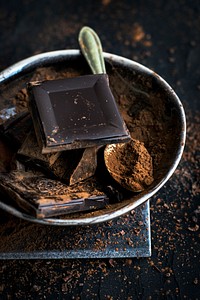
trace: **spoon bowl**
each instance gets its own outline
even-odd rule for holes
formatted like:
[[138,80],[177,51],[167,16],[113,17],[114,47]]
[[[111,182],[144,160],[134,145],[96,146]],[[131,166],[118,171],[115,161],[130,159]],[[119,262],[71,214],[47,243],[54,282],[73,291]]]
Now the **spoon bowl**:
[[[129,190],[134,192],[138,192],[142,191],[145,187],[152,183],[153,179],[152,170],[153,170],[152,161],[150,156],[144,145],[139,142],[132,139],[129,143],[124,143],[116,145],[115,144],[106,146],[104,153],[104,158],[107,169],[110,174],[120,185]],[[101,42],[98,36],[94,30],[87,26],[82,28],[79,34],[79,44],[83,54],[91,69],[94,74],[102,73],[106,73],[105,62],[104,63],[103,52]],[[92,154],[93,149],[90,150]]]
[[105,164],[111,176],[123,187],[128,190],[135,192],[141,192],[150,185],[153,181],[153,168],[152,159],[150,155],[144,145],[144,144],[137,140],[131,139],[128,143],[116,144],[111,144],[106,146],[104,153]]

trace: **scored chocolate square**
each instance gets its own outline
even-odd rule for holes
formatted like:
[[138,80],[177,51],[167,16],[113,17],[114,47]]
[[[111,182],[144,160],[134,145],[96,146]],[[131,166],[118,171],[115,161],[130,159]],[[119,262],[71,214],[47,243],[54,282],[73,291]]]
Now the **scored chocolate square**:
[[95,75],[87,75],[74,78],[70,78],[55,80],[40,82],[35,82],[29,83],[28,88],[30,96],[29,106],[38,140],[42,147],[42,153],[46,153],[71,149],[91,147],[92,146],[109,144],[114,143],[127,142],[130,138],[129,132],[119,112],[114,98],[109,86],[108,77],[106,74],[99,74]]
[[17,206],[37,218],[42,218],[68,214],[76,212],[87,211],[92,211],[104,208],[109,204],[109,197],[102,191],[101,185],[99,185],[96,179],[92,178],[71,187],[59,181],[50,179],[41,174],[35,174],[30,171],[18,171],[0,173],[0,187],[2,192],[6,195],[11,197],[15,202]]

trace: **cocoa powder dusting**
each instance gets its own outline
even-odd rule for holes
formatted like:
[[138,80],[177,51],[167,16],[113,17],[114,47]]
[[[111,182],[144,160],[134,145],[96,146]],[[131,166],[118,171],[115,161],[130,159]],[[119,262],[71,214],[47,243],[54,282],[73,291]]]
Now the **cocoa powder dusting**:
[[9,94],[11,93],[10,90],[3,95],[4,97],[8,97],[10,98],[13,105],[16,106],[16,112],[18,113],[22,111],[27,110],[28,100],[28,94],[27,90],[26,85],[29,81],[39,81],[52,80],[66,78],[76,77],[81,75],[81,71],[78,71],[72,68],[68,68],[67,70],[63,68],[58,70],[54,67],[49,66],[51,67],[43,67],[39,68],[30,76],[22,87],[21,89],[16,91],[14,87],[11,98]]
[[130,132],[133,139],[143,142],[145,147],[148,151],[152,159],[154,178],[158,176],[172,161],[172,149],[174,146],[172,136],[179,136],[178,128],[176,124],[179,117],[176,109],[172,109],[173,105],[166,97],[156,80],[150,77],[139,75],[128,74],[127,69],[124,73],[119,70],[112,67],[112,72],[109,77],[110,79],[110,85],[122,116]]

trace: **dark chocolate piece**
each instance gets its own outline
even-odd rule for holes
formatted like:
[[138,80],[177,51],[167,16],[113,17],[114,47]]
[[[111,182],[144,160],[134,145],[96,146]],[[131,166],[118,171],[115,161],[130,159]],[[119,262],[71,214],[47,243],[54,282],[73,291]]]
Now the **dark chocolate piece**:
[[86,148],[83,153],[82,157],[79,163],[74,171],[71,176],[69,184],[72,185],[76,183],[86,179],[94,175],[97,167],[97,152],[101,146],[97,147],[94,147]]
[[15,165],[13,161],[15,156],[15,152],[13,150],[7,142],[8,141],[4,140],[0,137],[0,172],[8,172],[12,169],[15,168]]
[[[17,159],[23,163],[31,168],[38,168],[48,175],[56,177],[63,180],[68,184],[73,173],[82,157],[83,153],[83,149],[77,149],[66,151],[52,153],[42,154],[41,149],[38,144],[37,141],[34,130],[31,130],[28,135],[21,147],[18,151],[17,155]],[[81,180],[81,179],[76,182]]]
[[0,187],[3,192],[12,198],[19,207],[33,215],[37,218],[42,218],[77,212],[83,211],[87,211],[104,208],[108,203],[108,198],[100,189],[95,179],[89,180],[77,185],[70,187],[58,181],[52,180],[41,175],[32,173],[32,172],[13,171],[9,173],[0,174]]
[[114,143],[126,142],[130,139],[130,135],[118,110],[116,103],[109,86],[107,74],[97,75],[88,75],[72,78],[40,82],[34,82],[29,84],[28,88],[30,95],[29,105],[38,139],[39,142],[42,146],[42,153],[54,152],[78,148],[83,148]]
[[22,144],[30,130],[33,125],[32,120],[30,115],[31,114],[26,111],[18,114],[12,117],[0,125],[0,136],[7,140],[14,150],[18,150]]

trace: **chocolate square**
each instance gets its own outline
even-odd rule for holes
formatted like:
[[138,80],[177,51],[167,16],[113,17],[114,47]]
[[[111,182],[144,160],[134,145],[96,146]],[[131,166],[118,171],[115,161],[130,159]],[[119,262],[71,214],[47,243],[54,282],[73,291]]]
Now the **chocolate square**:
[[57,80],[30,83],[28,87],[31,96],[30,98],[29,105],[37,135],[38,141],[42,146],[42,153],[46,153],[78,148],[84,148],[99,145],[103,145],[113,143],[127,142],[131,137],[119,112],[116,103],[109,86],[108,77],[106,74],[98,74],[96,75],[87,75],[74,78],[69,78]]
[[76,185],[70,187],[61,182],[47,178],[41,174],[35,174],[30,171],[29,172],[19,171],[14,171],[7,173],[0,173],[0,187],[2,192],[13,199],[17,205],[25,211],[37,218],[42,218],[68,214],[76,212],[91,211],[104,208],[109,204],[109,197],[101,191],[101,187],[97,182],[95,178],[92,178]]

